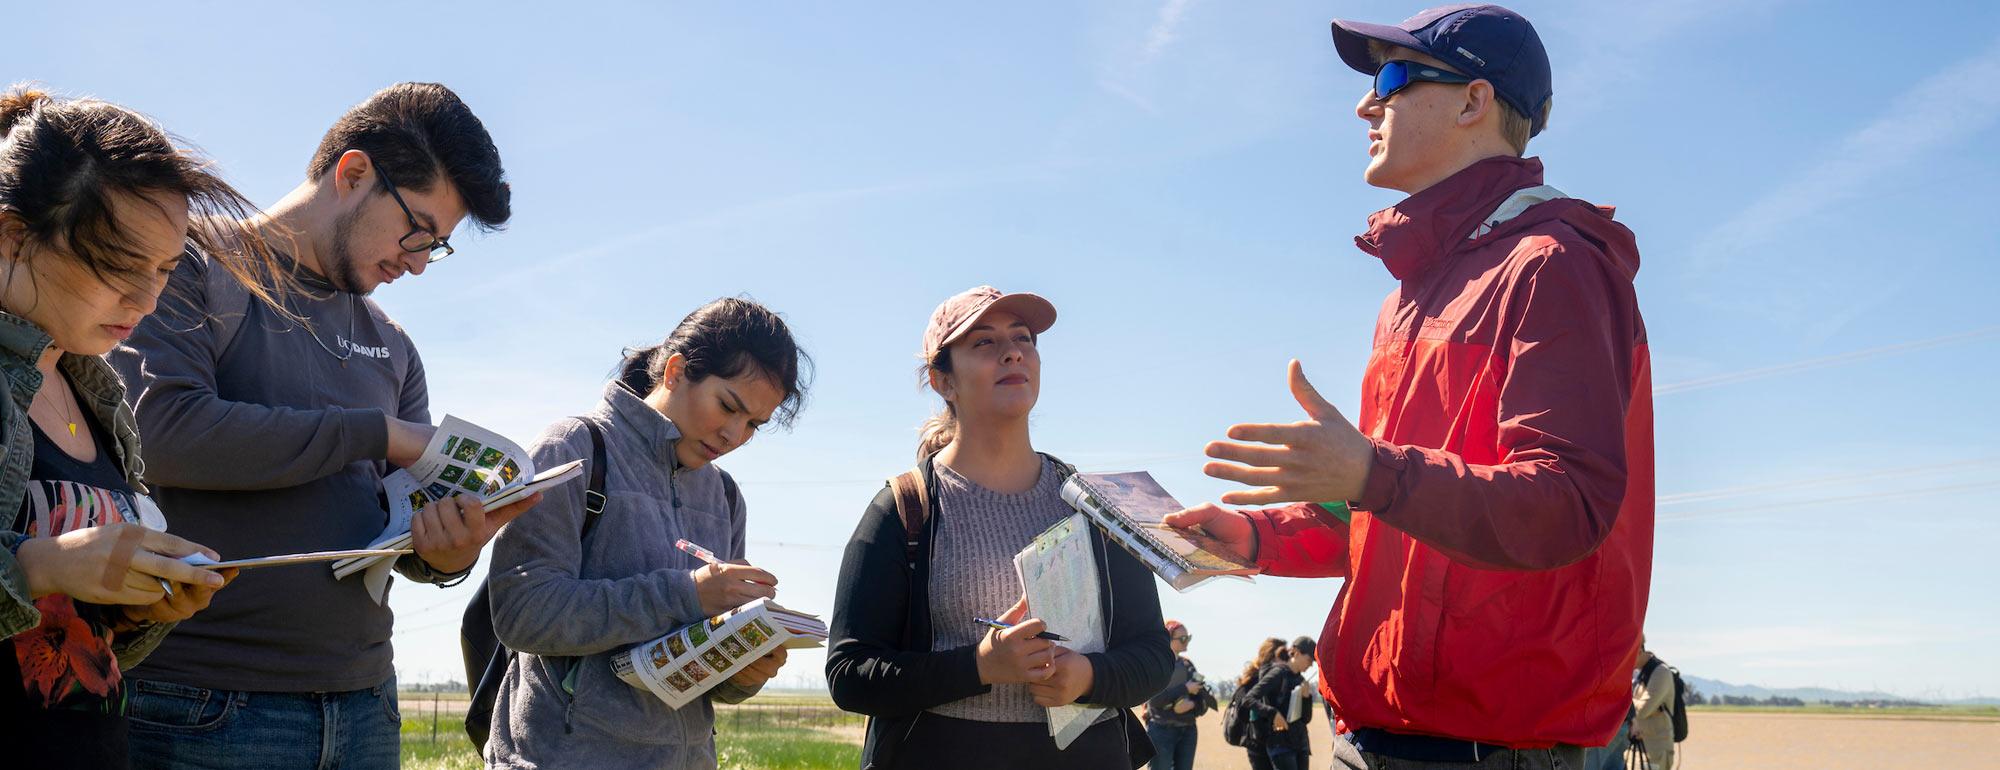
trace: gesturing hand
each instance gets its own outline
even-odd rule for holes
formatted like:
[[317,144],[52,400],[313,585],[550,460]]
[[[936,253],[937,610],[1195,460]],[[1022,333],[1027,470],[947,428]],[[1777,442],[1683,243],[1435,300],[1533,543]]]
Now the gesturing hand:
[[705,565],[691,571],[702,610],[709,618],[759,598],[775,598],[776,577],[768,572],[745,564],[723,563]]
[[1256,505],[1290,502],[1331,502],[1357,499],[1363,491],[1374,452],[1372,443],[1315,390],[1304,374],[1300,361],[1292,360],[1288,370],[1290,389],[1309,419],[1287,424],[1237,424],[1227,431],[1233,442],[1217,441],[1206,446],[1206,455],[1229,462],[1208,462],[1202,470],[1210,476],[1254,486],[1259,488],[1225,493],[1221,499],[1223,503]]
[[1028,609],[1024,598],[996,620],[1013,625],[1005,630],[989,630],[977,647],[976,660],[980,681],[987,685],[1041,682],[1052,675],[1053,642],[1035,637],[1046,629],[1046,624],[1039,619],[1022,619]]
[[492,539],[502,526],[523,514],[541,501],[543,495],[539,492],[488,513],[476,497],[463,495],[432,501],[412,521],[413,548],[420,557],[435,570],[446,573],[456,573],[472,566],[484,545]]

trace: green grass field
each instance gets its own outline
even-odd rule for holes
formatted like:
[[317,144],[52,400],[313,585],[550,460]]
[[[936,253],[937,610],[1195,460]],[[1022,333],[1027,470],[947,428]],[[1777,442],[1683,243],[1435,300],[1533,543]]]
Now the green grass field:
[[[718,757],[720,770],[844,770],[858,766],[859,745],[826,732],[808,727],[787,725],[781,711],[776,719],[731,720],[726,709],[719,714]],[[402,729],[402,767],[411,770],[475,770],[483,765],[463,731],[463,716],[445,714],[437,717],[435,741],[430,714],[406,713]],[[774,698],[788,706],[819,706],[825,700]]]

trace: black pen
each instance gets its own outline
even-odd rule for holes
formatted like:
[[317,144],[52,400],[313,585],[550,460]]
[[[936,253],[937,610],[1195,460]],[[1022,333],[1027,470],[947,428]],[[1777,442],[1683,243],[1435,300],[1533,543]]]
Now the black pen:
[[[975,617],[973,621],[997,630],[1007,630],[1013,626],[993,619]],[[1069,642],[1067,638],[1049,631],[1044,631],[1035,635],[1036,638],[1060,642]]]

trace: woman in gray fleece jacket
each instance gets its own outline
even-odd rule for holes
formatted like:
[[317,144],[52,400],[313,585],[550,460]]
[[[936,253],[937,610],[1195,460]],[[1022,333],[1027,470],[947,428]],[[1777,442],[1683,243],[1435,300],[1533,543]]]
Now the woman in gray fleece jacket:
[[[497,700],[485,758],[490,768],[714,769],[713,707],[706,698],[673,710],[646,691],[617,679],[608,663],[611,655],[760,597],[774,597],[776,578],[748,565],[709,566],[676,548],[679,538],[707,547],[729,562],[744,559],[746,508],[732,479],[712,462],[750,440],[765,423],[790,424],[803,400],[802,354],[779,316],[748,300],[723,298],[693,311],[660,345],[628,353],[620,372],[591,413],[552,424],[530,449],[541,467],[592,456],[591,424],[602,434],[606,456],[605,506],[587,538],[583,537],[585,485],[574,483],[550,492],[536,511],[512,523],[496,537],[489,586],[495,634],[513,652]],[[782,648],[707,693],[713,699],[735,703],[755,694],[786,660]]]

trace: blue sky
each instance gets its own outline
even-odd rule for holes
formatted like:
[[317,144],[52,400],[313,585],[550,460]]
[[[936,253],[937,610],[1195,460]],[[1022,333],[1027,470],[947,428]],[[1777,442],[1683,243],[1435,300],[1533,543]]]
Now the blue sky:
[[[459,255],[378,295],[424,350],[434,407],[528,439],[552,419],[588,409],[622,346],[653,341],[702,301],[745,292],[785,314],[818,363],[818,382],[794,432],[765,435],[722,463],[744,483],[753,560],[781,576],[781,601],[808,610],[828,609],[841,546],[881,480],[909,465],[916,427],[936,401],[914,387],[914,356],[929,310],[945,296],[980,282],[1051,297],[1062,317],[1046,338],[1036,444],[1090,470],[1149,469],[1186,502],[1214,498],[1228,487],[1200,475],[1200,447],[1234,422],[1296,419],[1283,368],[1295,356],[1334,403],[1353,410],[1374,315],[1392,279],[1349,241],[1368,213],[1401,197],[1363,185],[1364,127],[1351,111],[1367,80],[1338,63],[1325,28],[1331,16],[1394,22],[1419,9],[1414,3],[1154,1],[1077,4],[638,4],[596,7],[358,3],[312,9],[279,4],[13,8],[0,73],[142,109],[210,153],[252,199],[269,204],[297,183],[318,136],[343,109],[391,81],[441,80],[460,92],[496,136],[514,185],[516,216],[505,234],[455,238]],[[1821,685],[1947,698],[2000,694],[1996,488],[2000,488],[2000,410],[1989,397],[2000,333],[1991,313],[1991,202],[1999,200],[2000,8],[1976,3],[1600,3],[1578,0],[1516,4],[1540,29],[1556,69],[1554,120],[1532,147],[1561,189],[1618,209],[1641,243],[1640,296],[1654,346],[1661,503],[1649,636],[1655,649],[1693,675],[1773,686]],[[1338,585],[1332,581],[1265,579],[1162,596],[1166,611],[1191,625],[1196,663],[1213,675],[1235,670],[1263,636],[1316,633]],[[457,673],[456,621],[469,591],[404,585],[396,591],[398,663],[408,681],[441,680]],[[791,684],[818,684],[821,657],[800,654],[783,674]]]

